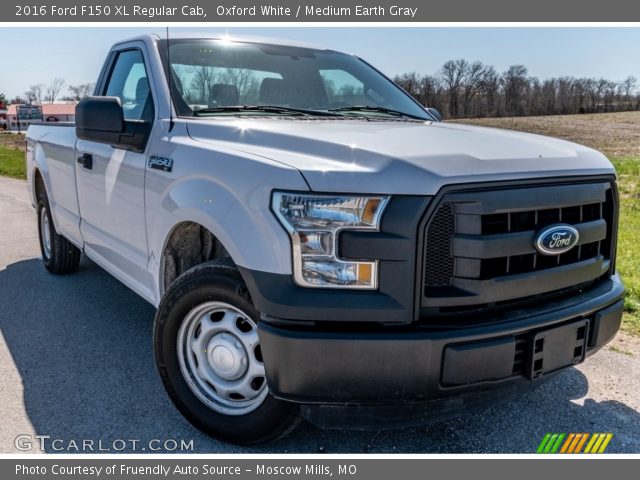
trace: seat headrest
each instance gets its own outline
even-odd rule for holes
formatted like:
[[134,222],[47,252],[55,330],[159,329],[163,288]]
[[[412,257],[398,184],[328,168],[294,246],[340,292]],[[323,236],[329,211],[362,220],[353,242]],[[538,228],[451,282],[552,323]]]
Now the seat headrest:
[[259,92],[259,102],[263,104],[284,105],[291,102],[287,102],[286,89],[285,83],[283,79],[271,78],[266,78],[262,80]]
[[239,91],[236,85],[229,84],[223,84],[219,83],[213,85],[211,89],[211,100],[215,105],[228,106],[239,105]]
[[146,100],[149,94],[150,90],[148,79],[145,77],[140,77],[136,85],[136,90],[135,97],[137,104]]

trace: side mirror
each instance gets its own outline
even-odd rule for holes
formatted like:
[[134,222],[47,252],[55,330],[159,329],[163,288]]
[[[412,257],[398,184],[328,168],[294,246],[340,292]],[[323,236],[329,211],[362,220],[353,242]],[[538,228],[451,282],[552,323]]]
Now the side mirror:
[[143,152],[151,131],[151,122],[140,120],[125,120],[123,107],[119,97],[87,97],[79,102],[76,107],[76,135],[78,139],[111,145],[111,146],[137,152]]
[[440,112],[436,109],[431,107],[427,107],[426,109],[428,113],[434,117],[437,121],[442,121],[442,116]]
[[[125,128],[124,114],[121,102],[118,97],[86,97],[77,104],[76,109],[76,120],[77,136],[80,138],[92,132],[113,133],[123,133]],[[91,138],[86,139],[91,140]]]

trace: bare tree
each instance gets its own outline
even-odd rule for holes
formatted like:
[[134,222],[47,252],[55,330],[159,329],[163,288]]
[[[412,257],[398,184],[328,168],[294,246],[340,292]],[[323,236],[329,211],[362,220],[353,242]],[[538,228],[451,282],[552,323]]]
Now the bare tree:
[[56,76],[46,88],[45,99],[46,102],[52,104],[56,99],[60,93],[65,83],[66,82],[62,79]]
[[500,77],[493,66],[485,68],[485,73],[482,80],[480,88],[485,101],[484,112],[484,116],[500,116]]
[[24,98],[25,96],[26,103],[32,104],[33,103],[37,104],[41,104],[42,100],[43,88],[44,88],[43,84],[36,84],[30,86],[28,90],[24,93]]
[[527,69],[522,65],[512,65],[503,75],[503,80],[506,114],[518,116],[523,114],[522,102],[523,98],[524,90],[527,84]]
[[473,114],[471,106],[472,101],[480,89],[485,75],[487,74],[486,69],[482,62],[476,61],[467,66],[462,91],[463,92],[462,99],[462,113],[466,116]]
[[469,66],[467,61],[463,59],[451,60],[445,63],[442,68],[442,75],[448,99],[448,114],[455,117],[459,115],[459,108],[460,88]]
[[221,73],[219,81],[226,84],[234,85],[237,87],[239,95],[243,98],[248,97],[252,97],[250,103],[257,101],[258,91],[259,87],[254,74],[251,70],[246,69],[228,68]]
[[217,75],[214,68],[204,65],[202,66],[194,67],[194,75],[189,88],[189,103],[209,105],[212,103],[211,94],[212,87],[217,81]]
[[624,96],[625,107],[630,110],[633,109],[632,93],[635,91],[637,84],[637,78],[633,76],[629,76],[622,82],[621,86]]
[[95,84],[89,83],[75,85],[69,85],[68,89],[71,95],[70,96],[73,101],[78,101],[85,97],[89,96],[93,90]]

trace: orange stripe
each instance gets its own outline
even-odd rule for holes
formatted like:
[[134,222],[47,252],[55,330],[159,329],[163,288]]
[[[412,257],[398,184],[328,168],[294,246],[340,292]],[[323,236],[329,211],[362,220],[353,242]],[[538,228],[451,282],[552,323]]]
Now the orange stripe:
[[582,437],[579,443],[576,448],[574,453],[580,453],[584,445],[584,444],[589,436],[588,434],[582,434],[581,433]]
[[580,434],[574,434],[573,433],[574,437],[571,444],[569,446],[567,450],[567,453],[572,453],[572,452],[575,447],[575,446],[579,440],[580,436]]
[[574,433],[571,433],[563,445],[560,451],[560,453],[565,453],[569,445],[573,439],[574,439],[575,435]]

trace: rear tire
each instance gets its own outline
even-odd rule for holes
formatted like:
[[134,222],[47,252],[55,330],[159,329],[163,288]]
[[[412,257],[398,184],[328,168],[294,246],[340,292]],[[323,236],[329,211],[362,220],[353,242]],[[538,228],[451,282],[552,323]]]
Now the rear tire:
[[77,271],[79,266],[81,255],[81,251],[67,239],[56,232],[52,218],[46,193],[42,191],[38,195],[38,227],[40,247],[44,265],[49,272],[53,274],[69,274]]
[[299,418],[297,405],[276,399],[268,391],[257,334],[259,313],[252,304],[247,290],[237,269],[228,262],[218,260],[194,267],[177,278],[164,295],[157,312],[154,327],[154,342],[156,363],[166,391],[177,408],[194,426],[206,433],[226,442],[243,445],[258,444],[274,440],[285,435],[295,428]]

